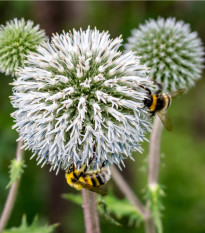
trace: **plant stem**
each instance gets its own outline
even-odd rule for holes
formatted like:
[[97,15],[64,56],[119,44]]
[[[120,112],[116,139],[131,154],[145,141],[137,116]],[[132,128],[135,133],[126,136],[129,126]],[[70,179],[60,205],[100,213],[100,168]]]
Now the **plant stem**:
[[90,191],[85,189],[83,189],[82,192],[83,202],[84,216],[86,231],[86,233],[100,233],[99,220],[98,216],[97,203],[97,197],[96,193]]
[[[159,171],[160,155],[161,136],[162,134],[163,126],[159,117],[157,115],[154,120],[153,128],[152,131],[150,139],[149,155],[148,168],[148,186],[150,186],[156,184],[157,184],[158,180]],[[146,233],[155,233],[156,231],[154,222],[152,219],[151,215],[149,214],[145,220],[145,229]],[[147,202],[147,206],[149,203],[150,202]]]
[[146,208],[144,206],[141,202],[136,195],[129,186],[128,184],[121,175],[117,168],[113,166],[111,169],[112,177],[113,179],[116,183],[121,191],[129,201],[131,204],[135,206],[138,211],[142,216],[144,218],[146,218],[147,212]]
[[156,233],[155,226],[153,221],[150,216],[149,218],[148,216],[147,220],[146,218],[144,222],[145,226],[145,232],[148,233]]
[[158,181],[159,168],[160,156],[161,135],[162,134],[163,126],[159,117],[157,115],[154,120],[153,129],[151,135],[150,141],[149,158],[148,178],[148,185],[156,184]]
[[[3,210],[0,220],[0,233],[3,231],[6,226],[11,214],[12,210],[13,209],[17,194],[19,186],[20,180],[20,178],[14,182],[11,186],[6,202],[6,203]],[[18,141],[17,145],[16,156],[17,161],[21,161],[23,156],[23,151],[21,150],[22,142],[23,141]]]
[[[163,126],[158,116],[156,116],[154,122],[150,140],[149,160],[148,179],[148,185],[156,184],[158,180],[159,167],[160,157],[160,149],[161,137]],[[131,189],[127,183],[115,167],[111,167],[112,172],[112,176],[114,180],[122,192],[127,198],[130,202],[132,204],[133,204],[142,216],[144,218],[145,230],[146,233],[156,233],[154,222],[152,219],[150,211],[146,209],[146,208],[137,197]]]

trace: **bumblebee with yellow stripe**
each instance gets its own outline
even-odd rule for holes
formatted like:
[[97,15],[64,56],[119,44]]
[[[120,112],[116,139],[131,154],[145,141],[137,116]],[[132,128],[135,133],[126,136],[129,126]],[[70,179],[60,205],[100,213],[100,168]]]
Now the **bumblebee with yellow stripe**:
[[153,95],[150,90],[140,85],[140,87],[144,88],[148,93],[148,95],[144,102],[145,107],[148,107],[152,116],[153,116],[157,113],[166,129],[170,131],[172,130],[172,126],[170,118],[168,116],[166,111],[167,109],[171,104],[172,99],[173,99],[182,94],[185,90],[186,89],[180,89],[176,91],[169,94],[166,93],[160,94],[162,90],[162,88],[161,84],[157,83],[156,83],[159,88]]
[[103,166],[100,169],[96,170],[91,170],[87,171],[87,165],[84,165],[77,170],[74,165],[71,165],[68,170],[66,170],[65,176],[68,184],[72,187],[78,190],[80,190],[84,188],[97,193],[104,195],[105,193],[99,188],[103,185],[108,182],[111,176],[110,172],[108,168]]

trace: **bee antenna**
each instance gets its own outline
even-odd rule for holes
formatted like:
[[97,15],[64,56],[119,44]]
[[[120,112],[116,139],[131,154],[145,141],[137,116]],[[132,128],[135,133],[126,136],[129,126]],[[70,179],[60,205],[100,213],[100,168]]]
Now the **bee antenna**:
[[157,85],[159,89],[156,94],[159,94],[162,90],[163,89],[162,84],[157,82],[156,80],[152,79],[153,82],[155,82],[153,83]]

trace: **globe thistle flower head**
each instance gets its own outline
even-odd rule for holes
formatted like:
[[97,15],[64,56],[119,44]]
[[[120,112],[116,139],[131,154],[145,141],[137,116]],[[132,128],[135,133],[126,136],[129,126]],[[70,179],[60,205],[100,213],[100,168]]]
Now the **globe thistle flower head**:
[[186,24],[182,21],[178,21],[174,18],[162,19],[164,18],[158,18],[158,20],[150,19],[144,25],[140,25],[139,29],[133,29],[131,37],[128,38],[128,42],[125,46],[125,51],[134,51],[137,55],[141,57],[141,62],[146,64],[150,69],[150,76],[157,82],[162,84],[164,91],[175,91],[181,88],[188,88],[194,85],[195,81],[199,79],[203,68],[204,54],[202,43],[196,32],[191,32],[189,24]]
[[96,29],[92,30],[89,28],[85,31],[76,31],[53,35],[51,41],[38,46],[37,53],[29,54],[25,66],[19,70],[17,79],[14,83],[12,100],[13,106],[18,109],[12,114],[16,122],[15,126],[21,135],[20,139],[24,140],[26,148],[32,149],[33,156],[37,155],[38,163],[51,164],[51,169],[60,168],[65,169],[74,163],[78,167],[84,164],[90,165],[89,160],[94,157],[91,167],[95,169],[105,164],[109,165],[114,163],[120,166],[124,158],[130,157],[133,150],[143,151],[140,144],[145,138],[145,134],[149,129],[149,123],[143,101],[146,96],[145,90],[138,85],[151,88],[153,84],[147,76],[146,66],[140,65],[139,60],[132,52],[121,54],[120,49],[122,38],[110,39],[109,32],[100,32]]
[[46,36],[44,30],[40,30],[39,25],[34,26],[34,24],[31,20],[26,21],[23,19],[19,20],[15,18],[14,20],[7,22],[5,26],[1,24],[0,31],[0,71],[5,73],[6,75],[10,75],[14,76],[16,68],[22,67],[23,63],[26,58],[25,56],[31,51],[35,51],[37,45],[46,40]]

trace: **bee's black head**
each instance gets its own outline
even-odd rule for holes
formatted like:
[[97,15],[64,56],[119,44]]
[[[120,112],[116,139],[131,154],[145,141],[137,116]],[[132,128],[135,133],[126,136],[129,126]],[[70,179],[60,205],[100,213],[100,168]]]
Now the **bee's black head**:
[[153,98],[149,97],[143,100],[144,104],[146,107],[150,107],[152,103],[152,99]]

